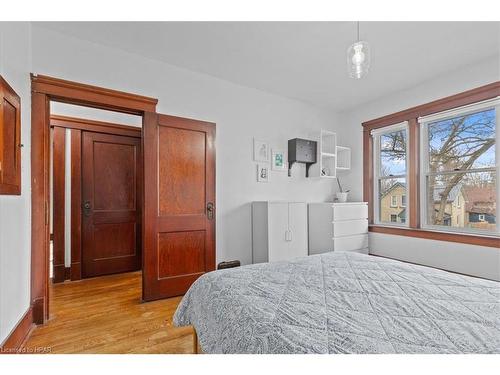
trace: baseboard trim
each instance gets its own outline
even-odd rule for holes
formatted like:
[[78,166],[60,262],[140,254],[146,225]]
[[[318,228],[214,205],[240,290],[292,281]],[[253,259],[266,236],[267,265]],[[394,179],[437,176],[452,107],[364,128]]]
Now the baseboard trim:
[[33,322],[33,309],[31,305],[17,324],[12,330],[3,343],[0,347],[0,354],[13,354],[20,353],[35,326]]

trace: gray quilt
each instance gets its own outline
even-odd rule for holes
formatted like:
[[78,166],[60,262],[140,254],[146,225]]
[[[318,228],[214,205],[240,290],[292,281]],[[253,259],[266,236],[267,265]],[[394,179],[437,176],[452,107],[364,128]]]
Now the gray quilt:
[[283,262],[259,264],[208,273],[199,278],[185,295],[174,316],[174,324],[178,326],[193,325],[197,331],[201,349],[206,353],[500,353],[500,283],[451,273],[383,258],[354,253],[335,252]]

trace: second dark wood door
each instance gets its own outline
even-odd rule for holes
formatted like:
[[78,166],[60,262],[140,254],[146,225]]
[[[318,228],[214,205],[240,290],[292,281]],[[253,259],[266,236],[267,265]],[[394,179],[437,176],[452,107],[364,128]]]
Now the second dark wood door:
[[138,138],[89,132],[83,132],[82,137],[82,268],[82,277],[90,277],[137,270],[141,268],[141,194],[142,179],[141,140]]
[[143,233],[144,239],[143,286],[143,299],[147,301],[181,295],[185,293],[194,281],[204,273],[215,269],[215,124],[201,121],[146,112],[144,119],[143,136],[145,189]]

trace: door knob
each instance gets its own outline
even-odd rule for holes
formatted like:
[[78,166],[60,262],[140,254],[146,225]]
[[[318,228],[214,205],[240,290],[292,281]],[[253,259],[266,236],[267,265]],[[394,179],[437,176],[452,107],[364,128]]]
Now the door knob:
[[83,205],[83,212],[85,216],[90,216],[91,205],[90,201],[85,201]]
[[207,205],[206,209],[207,211],[207,217],[210,221],[211,220],[214,218],[214,214],[215,208],[213,203],[211,202],[210,201]]

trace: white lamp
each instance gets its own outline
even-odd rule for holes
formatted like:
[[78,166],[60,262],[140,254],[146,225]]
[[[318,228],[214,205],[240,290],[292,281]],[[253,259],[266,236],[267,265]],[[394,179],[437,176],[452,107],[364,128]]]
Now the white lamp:
[[353,44],[348,48],[347,55],[347,65],[350,78],[360,79],[368,73],[370,65],[370,51],[368,43],[364,41],[360,41],[359,34],[359,22],[357,22],[357,42]]

